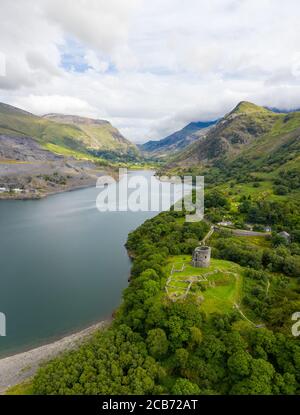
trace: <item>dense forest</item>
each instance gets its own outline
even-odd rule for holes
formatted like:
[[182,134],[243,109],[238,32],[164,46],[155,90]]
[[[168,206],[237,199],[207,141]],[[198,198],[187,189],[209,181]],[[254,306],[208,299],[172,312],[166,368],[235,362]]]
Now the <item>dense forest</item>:
[[[300,342],[291,333],[291,315],[300,309],[300,268],[299,219],[293,205],[280,204],[275,206],[265,206],[262,213],[280,230],[283,226],[291,232],[291,243],[287,243],[275,233],[266,241],[254,246],[251,241],[233,236],[228,230],[215,232],[210,242],[213,257],[239,264],[243,274],[241,306],[248,317],[264,324],[256,325],[250,324],[234,307],[227,313],[205,312],[194,295],[171,302],[164,289],[168,275],[166,264],[170,258],[182,255],[190,255],[210,228],[210,222],[184,223],[184,212],[164,212],[145,223],[128,236],[127,248],[133,260],[130,284],[124,292],[122,303],[110,328],[96,334],[93,339],[75,351],[69,352],[42,367],[34,379],[32,391],[36,394],[300,394]],[[229,209],[228,203],[222,196],[208,192],[206,216],[211,220]],[[255,222],[264,223],[265,219],[260,217],[262,210],[257,208],[257,202],[246,199],[240,201],[239,209],[240,221],[255,217]]]

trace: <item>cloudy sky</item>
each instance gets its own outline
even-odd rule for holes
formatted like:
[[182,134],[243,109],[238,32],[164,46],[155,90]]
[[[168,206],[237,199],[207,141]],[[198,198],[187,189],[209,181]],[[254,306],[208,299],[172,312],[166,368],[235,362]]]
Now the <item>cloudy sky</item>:
[[249,100],[258,104],[290,109],[300,107],[300,0],[154,0],[13,0],[0,0],[1,19],[0,32],[0,100],[21,107],[37,114],[58,112],[96,117],[110,120],[128,138],[136,142],[160,138],[192,121],[214,119],[228,111],[241,100]]

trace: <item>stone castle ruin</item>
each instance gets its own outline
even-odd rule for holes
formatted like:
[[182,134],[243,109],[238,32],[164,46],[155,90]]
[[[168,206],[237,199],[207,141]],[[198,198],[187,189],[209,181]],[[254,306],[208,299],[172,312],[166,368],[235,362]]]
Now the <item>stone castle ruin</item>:
[[207,246],[199,246],[195,248],[192,259],[192,264],[194,267],[205,268],[209,267],[210,263],[211,251],[211,247]]

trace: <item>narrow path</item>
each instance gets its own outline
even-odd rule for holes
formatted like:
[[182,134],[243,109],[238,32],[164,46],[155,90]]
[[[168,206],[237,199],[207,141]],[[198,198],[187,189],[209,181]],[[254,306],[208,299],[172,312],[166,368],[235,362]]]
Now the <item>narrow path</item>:
[[200,243],[200,245],[205,245],[206,240],[210,238],[210,237],[213,233],[215,229],[214,225],[211,225],[211,227],[207,234],[205,236]]
[[237,236],[264,236],[264,237],[269,235],[272,233],[268,232],[260,232],[247,230],[237,229],[231,229],[232,233]]
[[270,287],[270,282],[268,278],[266,292],[266,296],[268,296],[269,289]]
[[230,231],[233,234],[237,236],[254,236],[252,237],[259,236],[266,236],[271,235],[271,232],[261,232],[248,230],[240,229],[234,229],[220,226],[216,225],[211,225],[210,229],[203,239],[201,240],[200,245],[204,245],[207,239],[211,238],[210,237],[216,229],[222,230],[222,229]]
[[193,281],[191,281],[188,286],[184,295],[184,298],[186,298],[193,283]]
[[245,319],[253,325],[256,326],[256,324],[248,318],[247,317],[240,308],[240,307],[235,301],[234,306],[242,316]]
[[225,230],[229,231],[233,234],[237,236],[259,236],[264,237],[272,234],[270,233],[272,232],[264,232],[254,231],[242,229],[237,229],[219,225],[214,225],[214,229],[217,230]]

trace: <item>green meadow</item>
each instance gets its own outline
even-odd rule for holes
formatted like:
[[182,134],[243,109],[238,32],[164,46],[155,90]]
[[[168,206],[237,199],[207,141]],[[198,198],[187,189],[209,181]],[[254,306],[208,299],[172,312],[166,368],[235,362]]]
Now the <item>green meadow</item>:
[[[174,302],[178,298],[186,293],[189,285],[188,278],[200,276],[206,278],[208,281],[197,282],[193,282],[187,296],[195,296],[199,301],[199,305],[203,311],[209,314],[214,312],[227,313],[233,310],[235,303],[239,303],[241,298],[241,291],[243,278],[242,273],[242,268],[233,262],[217,259],[211,259],[211,265],[207,268],[197,268],[190,265],[191,260],[191,256],[183,255],[169,257],[166,270],[171,279],[168,285],[168,295]],[[170,274],[172,270],[180,270],[183,264],[185,265],[184,270]]]

